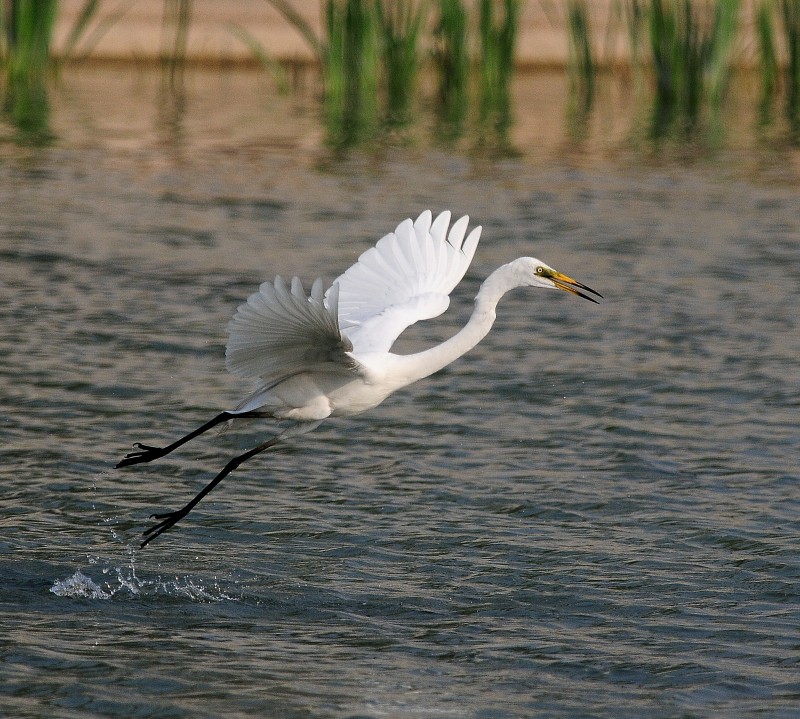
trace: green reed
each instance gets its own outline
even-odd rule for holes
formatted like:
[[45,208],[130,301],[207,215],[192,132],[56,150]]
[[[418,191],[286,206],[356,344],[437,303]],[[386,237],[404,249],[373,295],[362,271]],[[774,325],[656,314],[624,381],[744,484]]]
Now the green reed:
[[480,0],[479,9],[479,70],[478,74],[479,92],[479,117],[481,124],[492,122],[498,134],[498,139],[503,139],[510,124],[510,88],[514,65],[514,53],[516,42],[520,5],[519,0],[503,0],[500,18],[496,10],[499,4],[491,0]]
[[709,110],[713,117],[718,115],[731,73],[733,45],[738,31],[739,0],[716,0],[713,4],[692,2],[688,0],[651,0],[649,15],[650,47],[655,78],[654,110],[652,131],[655,136],[667,134],[677,121],[689,132],[696,127],[704,110]]
[[434,32],[434,43],[433,60],[438,79],[437,96],[438,101],[437,106],[441,134],[445,137],[455,138],[461,134],[467,115],[468,103],[470,62],[468,44],[468,16],[463,0],[438,0],[438,17]]
[[321,59],[322,51],[322,44],[311,25],[297,12],[289,0],[265,0],[282,14],[289,23],[304,39],[317,57]]
[[3,58],[7,72],[14,74],[43,74],[50,68],[50,44],[57,11],[57,0],[14,0],[4,4],[1,15],[4,29]]
[[404,125],[411,119],[411,110],[419,73],[419,38],[423,21],[426,17],[426,6],[420,3],[416,8],[411,0],[375,0],[375,6],[382,43],[383,66],[386,89],[386,118],[389,125]]
[[769,120],[771,106],[777,91],[779,71],[779,67],[771,4],[767,0],[763,0],[759,4],[756,11],[756,23],[755,27],[759,53],[759,67],[761,83],[761,94],[760,111],[761,119],[765,122]]
[[649,9],[646,0],[628,0],[623,5],[622,10],[627,27],[630,52],[630,59],[633,72],[640,76],[644,62],[643,55],[645,46],[648,21],[648,13]]
[[792,135],[792,139],[796,142],[800,141],[800,0],[781,0],[780,4],[787,58],[786,76],[786,112]]
[[15,0],[6,4],[2,15],[4,40],[2,61],[4,65],[5,89],[3,96],[3,111],[19,132],[20,140],[26,143],[39,144],[45,143],[52,138],[49,128],[48,72],[51,68],[50,53],[51,38],[57,11],[57,0]]
[[[329,140],[333,145],[346,146],[372,137],[378,126],[380,95],[386,99],[385,117],[388,124],[394,126],[409,122],[419,71],[419,40],[425,15],[425,5],[406,0],[325,0],[323,38],[318,38],[311,27],[287,0],[266,0],[273,5],[306,41],[319,61],[323,82],[323,113]],[[241,28],[235,32],[249,47],[262,64],[268,64],[267,50]]]
[[374,3],[370,0],[328,0],[326,11],[327,44],[323,45],[322,56],[322,66],[324,85],[325,119],[331,141],[337,145],[349,145],[362,140],[373,134],[377,125],[378,111],[377,97],[379,88],[380,66],[379,30]]
[[164,0],[164,8],[162,16],[162,39],[161,62],[171,87],[175,87],[182,82],[186,61],[189,29],[191,20],[192,0]]
[[710,105],[713,112],[718,113],[720,109],[731,78],[733,66],[735,45],[739,30],[740,0],[716,0],[713,11],[713,17],[710,35],[707,39],[707,54],[704,59],[705,63],[704,71]]
[[255,59],[264,70],[271,74],[276,83],[278,90],[280,94],[287,94],[290,89],[290,85],[286,71],[282,64],[274,59],[267,51],[263,44],[245,28],[235,23],[232,23],[227,26],[228,31],[242,42],[248,48]]
[[[227,30],[246,45],[257,62],[272,75],[276,82],[279,92],[287,93],[291,87],[286,70],[283,65],[272,56],[267,48],[253,35],[246,28],[234,23],[230,23]],[[317,60],[322,66],[323,60],[323,46],[315,31],[311,26],[295,9],[289,0],[264,0],[278,11],[306,42]]]
[[590,110],[594,100],[595,88],[596,68],[592,48],[590,13],[586,0],[567,0],[567,13],[569,44],[569,70],[572,87],[572,92],[577,104],[576,110],[583,114]]
[[800,0],[761,0],[755,10],[755,29],[758,51],[758,69],[761,83],[760,118],[763,125],[772,121],[775,103],[781,92],[785,97],[785,113],[792,141],[800,142]]
[[67,38],[63,52],[63,58],[66,59],[72,57],[78,45],[85,36],[91,26],[100,6],[100,0],[87,0],[84,4]]
[[[113,11],[104,15],[98,19],[98,13],[103,0],[85,0],[66,38],[61,54],[63,63],[74,59],[85,59],[93,50],[102,38],[135,4],[136,0],[121,0],[114,6]],[[159,58],[168,78],[172,82],[177,81],[186,63],[188,39],[194,0],[163,0],[163,6],[161,22],[161,49]]]

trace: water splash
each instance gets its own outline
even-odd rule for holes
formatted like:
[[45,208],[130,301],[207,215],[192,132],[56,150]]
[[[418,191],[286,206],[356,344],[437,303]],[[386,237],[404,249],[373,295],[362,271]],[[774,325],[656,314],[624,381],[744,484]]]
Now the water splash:
[[168,581],[162,581],[160,577],[150,585],[155,589],[155,593],[163,592],[165,595],[187,598],[193,601],[206,602],[238,601],[237,597],[228,595],[220,586],[216,580],[209,586],[198,583],[188,577],[181,578],[177,577]]
[[240,597],[232,596],[223,589],[215,576],[213,583],[208,584],[189,577],[176,577],[169,579],[164,579],[160,576],[154,579],[142,579],[136,574],[135,559],[135,549],[128,547],[129,563],[125,566],[117,566],[109,564],[103,567],[101,558],[96,555],[87,555],[89,564],[96,566],[107,579],[100,584],[78,569],[72,576],[62,580],[56,579],[50,591],[58,596],[77,598],[100,599],[110,599],[118,596],[129,597],[164,595],[168,597],[182,598],[200,602],[209,602],[238,601]]
[[50,591],[58,596],[76,598],[105,599],[110,599],[113,595],[106,591],[89,577],[78,570],[69,578],[62,580],[56,580],[50,590]]
[[[137,575],[137,547],[130,544],[125,545],[125,537],[117,531],[118,516],[109,516],[100,510],[101,522],[110,533],[111,546],[123,550],[127,555],[127,562],[120,562],[119,552],[116,557],[104,557],[97,553],[87,553],[86,558],[90,568],[85,572],[78,570],[70,577],[55,580],[49,591],[61,597],[99,599],[151,597],[158,595],[209,603],[240,600],[241,596],[231,596],[220,584],[216,576],[209,582],[186,576],[163,579],[160,575],[152,579],[143,579]],[[97,492],[98,482],[109,472],[100,472],[93,476],[91,490]],[[98,583],[88,573],[102,576]],[[93,502],[92,509],[97,509]]]

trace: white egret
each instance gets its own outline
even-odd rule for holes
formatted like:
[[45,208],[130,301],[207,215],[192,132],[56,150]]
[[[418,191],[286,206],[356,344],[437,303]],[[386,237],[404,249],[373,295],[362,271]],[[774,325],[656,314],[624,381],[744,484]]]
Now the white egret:
[[470,350],[488,333],[494,322],[496,305],[507,291],[524,286],[565,290],[591,301],[602,295],[536,259],[524,256],[498,268],[481,285],[470,320],[458,333],[438,346],[407,356],[389,351],[400,334],[415,322],[440,316],[449,306],[449,294],[462,279],[474,255],[481,232],[480,225],[466,235],[468,216],[464,216],[450,226],[450,212],[444,211],[433,220],[430,211],[423,212],[414,223],[408,218],[366,252],[324,292],[322,280],[315,280],[308,297],[299,280],[266,282],[239,307],[228,326],[226,366],[233,374],[258,380],[258,388],[234,409],[223,411],[205,424],[164,448],[139,444],[115,466],[122,467],[151,461],[167,454],[220,423],[242,418],[267,418],[289,421],[288,428],[232,460],[186,505],[177,511],[151,515],[160,522],[143,532],[142,547],[186,516],[220,481],[248,459],[289,438],[312,430],[329,417],[356,415],[378,405],[396,390],[433,374]]

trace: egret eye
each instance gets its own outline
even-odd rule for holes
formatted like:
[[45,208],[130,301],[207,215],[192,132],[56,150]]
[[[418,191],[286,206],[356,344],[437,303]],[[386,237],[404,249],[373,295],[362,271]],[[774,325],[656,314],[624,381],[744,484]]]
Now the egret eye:
[[541,266],[540,266],[536,268],[536,273],[539,275],[543,275],[544,273],[544,268]]

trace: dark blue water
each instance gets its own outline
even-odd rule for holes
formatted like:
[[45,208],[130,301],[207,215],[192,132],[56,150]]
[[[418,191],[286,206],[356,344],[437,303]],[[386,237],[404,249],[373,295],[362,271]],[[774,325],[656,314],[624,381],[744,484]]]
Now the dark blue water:
[[[0,477],[0,715],[12,717],[745,717],[797,717],[800,703],[800,431],[800,198],[792,183],[751,180],[709,162],[686,167],[594,160],[579,167],[555,156],[546,165],[519,159],[488,165],[446,153],[409,148],[386,151],[379,161],[347,160],[321,168],[301,135],[294,146],[179,144],[174,155],[146,139],[127,146],[108,131],[98,139],[64,142],[45,150],[4,150],[0,166],[0,396],[3,408]],[[224,326],[237,306],[264,279],[279,273],[332,279],[397,222],[428,207],[469,214],[485,228],[476,259],[445,317],[414,328],[404,346],[409,351],[445,339],[465,321],[480,280],[497,264],[531,253],[605,294],[598,306],[561,293],[517,290],[502,301],[493,333],[467,357],[360,418],[330,422],[290,447],[244,464],[174,530],[138,550],[149,513],[183,505],[227,459],[269,436],[269,424],[251,421],[200,439],[152,465],[112,470],[133,441],[165,443],[237,402],[250,387],[224,373]]]

